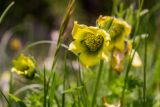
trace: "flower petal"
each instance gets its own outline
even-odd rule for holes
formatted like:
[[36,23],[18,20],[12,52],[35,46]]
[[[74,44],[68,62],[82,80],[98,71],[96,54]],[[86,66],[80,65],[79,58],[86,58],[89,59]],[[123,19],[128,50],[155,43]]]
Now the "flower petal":
[[125,59],[124,53],[119,51],[120,50],[115,49],[113,52],[111,63],[112,64],[112,68],[119,73],[123,70],[124,66],[123,67],[124,61],[124,57]]
[[109,42],[108,44],[107,42],[103,44],[103,47],[101,52],[99,52],[99,57],[100,55],[101,59],[105,60],[107,62],[110,60],[108,56],[109,56],[109,51],[108,50],[109,46],[108,48]]
[[121,35],[128,36],[129,35],[131,31],[131,27],[128,23],[123,20],[115,18],[114,18],[113,22],[108,32],[110,33],[112,38],[117,37],[123,36]]
[[124,51],[125,46],[125,42],[124,39],[118,39],[120,40],[116,40],[114,43],[116,48],[120,50],[121,52]]
[[98,27],[104,29],[106,31],[108,31],[110,27],[111,26],[114,19],[114,17],[106,16],[99,16],[99,17],[96,22]]
[[92,53],[92,55],[85,52],[83,53],[81,53],[79,57],[81,63],[87,67],[93,66],[99,62],[99,59],[97,55],[93,55]]
[[85,30],[83,29],[87,28],[87,26],[82,24],[78,24],[77,20],[76,22],[75,20],[74,25],[72,32],[72,35],[74,39],[80,39],[81,40],[82,39],[85,32]]
[[81,41],[76,40],[72,42],[69,46],[69,50],[76,54],[78,54],[86,50],[84,48],[83,45],[79,42]]
[[34,77],[36,64],[33,58],[28,56],[26,56],[22,54],[21,54],[15,59],[14,59],[12,63],[13,63],[13,66],[11,70],[13,72],[15,72],[19,75],[25,76],[26,78],[31,79]]
[[110,35],[110,34],[105,31],[106,30],[100,29],[98,30],[98,34],[102,35],[104,39],[104,42],[109,42],[111,40]]
[[81,40],[79,41],[83,40],[86,35],[90,34],[94,34],[95,35],[100,33],[101,34],[106,36],[107,35],[107,40],[109,37],[106,33],[104,30],[97,28],[99,27],[88,26],[81,24],[76,23],[78,22],[74,22],[74,26],[72,31],[72,35],[75,40]]

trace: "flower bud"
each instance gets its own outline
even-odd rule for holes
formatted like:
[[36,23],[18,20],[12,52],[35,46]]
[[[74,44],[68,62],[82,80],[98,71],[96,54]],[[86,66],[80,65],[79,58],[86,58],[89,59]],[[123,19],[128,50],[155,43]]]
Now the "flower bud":
[[29,79],[32,79],[33,78],[35,74],[35,70],[36,64],[33,58],[32,58],[28,56],[26,56],[22,54],[21,54],[15,59],[14,59],[12,63],[13,63],[13,66],[11,70],[13,72],[15,72],[19,75],[21,75]]

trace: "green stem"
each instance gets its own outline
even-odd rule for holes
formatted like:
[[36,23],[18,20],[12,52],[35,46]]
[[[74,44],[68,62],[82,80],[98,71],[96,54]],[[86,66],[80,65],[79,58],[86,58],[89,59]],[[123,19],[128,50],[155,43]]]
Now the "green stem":
[[[87,89],[82,77],[83,75],[82,74],[80,64],[79,66],[78,73],[78,75],[77,79],[78,77],[77,82],[77,86],[82,86],[83,87],[80,91],[80,98],[82,102],[84,107],[88,107],[88,94]],[[79,58],[78,61],[79,63]]]
[[[140,14],[143,6],[144,0],[139,0],[139,6],[137,14],[137,20],[135,26],[135,30],[133,36],[135,36],[138,31],[140,22],[140,16],[141,18]],[[140,1],[141,1],[141,2],[140,3]]]
[[[12,72],[10,72],[10,76],[9,87],[9,94],[12,94],[13,92],[13,76]],[[13,102],[11,98],[9,98],[9,102],[8,107],[11,107],[12,106],[12,102]]]
[[143,106],[145,107],[146,105],[146,73],[147,59],[147,38],[145,38],[144,43],[145,46],[144,51],[144,73],[143,77],[144,81],[143,90]]
[[[56,50],[54,56],[53,62],[52,63],[51,72],[53,72],[55,66],[58,59],[61,45],[63,41],[64,35],[65,32],[69,23],[71,15],[72,15],[74,5],[75,1],[76,0],[70,0],[69,3],[68,7],[67,8],[66,12],[61,25],[60,28],[59,33],[59,37],[57,43]],[[57,103],[57,106],[60,107],[60,105],[56,96],[56,93],[54,97]],[[48,83],[49,85],[51,78],[51,76],[49,76]],[[49,87],[48,88],[49,90]]]
[[[121,96],[121,99],[120,99],[121,101],[120,102],[121,102],[121,107],[123,107],[123,102],[124,102],[125,89],[126,89],[127,81],[128,80],[128,75],[132,64],[132,62],[135,52],[133,53],[133,56],[132,55],[130,60],[128,66],[127,66],[126,75],[125,75],[124,86],[122,91],[122,96]],[[140,24],[140,12],[141,12],[143,5],[144,0],[141,0],[141,2],[139,1],[139,9],[138,9],[138,16],[137,16],[137,21],[136,20],[135,31],[134,30],[133,36],[136,35],[137,32],[138,32],[139,24]],[[133,40],[133,46],[134,46],[134,40]],[[137,48],[139,47],[137,46],[137,48],[135,49],[136,52]],[[134,38],[135,39],[135,38]]]
[[[66,77],[68,69],[67,68],[67,61],[66,63],[67,59],[67,51],[65,51],[64,60],[64,70],[63,83],[63,91],[67,90],[66,89]],[[62,107],[65,107],[65,93],[63,93],[62,96]]]
[[97,93],[99,88],[99,84],[101,76],[103,69],[102,71],[103,67],[103,60],[101,60],[100,63],[100,65],[97,77],[95,86],[92,100],[91,107],[94,107],[96,105],[96,101]]
[[9,101],[1,89],[0,88],[0,93],[4,98],[8,104],[9,106],[10,104],[10,102]]
[[[23,48],[22,52],[25,51],[30,48],[37,45],[44,44],[55,44],[56,45],[57,44],[56,41],[46,40],[40,40],[42,41],[38,41],[31,43],[24,48]],[[68,49],[68,46],[63,44],[61,44],[61,46],[67,49]]]
[[[131,62],[132,64],[133,57],[132,57],[130,62],[128,66],[127,65],[127,70],[125,76],[124,84],[122,92],[121,101],[120,105],[121,103],[121,107],[123,107],[124,98],[125,92],[126,87],[128,79],[128,75],[131,67]],[[134,56],[134,55],[133,54],[133,56]]]
[[[137,47],[136,46],[134,53],[133,51],[133,55],[130,56],[130,58],[126,71],[124,82],[123,90],[122,91],[122,95],[120,100],[122,100],[120,102],[121,106],[119,107],[123,107],[124,100],[125,90],[127,85],[128,77],[129,72],[132,65],[132,63],[135,53],[137,50],[140,44],[140,42]],[[135,44],[134,45],[135,42],[135,37],[133,41],[133,47]]]
[[9,10],[14,4],[16,2],[12,1],[7,7],[4,11],[0,17],[0,25],[2,21]]
[[71,15],[72,15],[74,5],[75,1],[76,0],[70,0],[69,3],[68,7],[67,8],[66,13],[63,20],[61,25],[60,28],[59,32],[59,36],[56,49],[53,62],[52,65],[51,72],[53,70],[58,58],[60,50],[60,47],[63,41],[64,35],[65,32],[69,23]]
[[55,93],[54,97],[57,104],[57,107],[61,107],[59,101],[59,100],[56,94]]
[[44,107],[46,107],[46,100],[47,96],[46,89],[46,75],[45,66],[44,68]]

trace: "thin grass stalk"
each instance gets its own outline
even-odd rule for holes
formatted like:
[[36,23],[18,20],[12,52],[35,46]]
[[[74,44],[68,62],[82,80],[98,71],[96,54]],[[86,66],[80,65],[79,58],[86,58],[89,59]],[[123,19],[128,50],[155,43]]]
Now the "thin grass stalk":
[[[77,87],[78,87],[82,85],[82,76],[81,72],[80,63],[79,66],[78,70],[77,83]],[[83,91],[83,87],[80,91],[80,93],[78,97],[81,102],[82,100],[82,104],[84,101],[83,96],[84,98]],[[78,61],[79,63],[79,58],[78,57]]]
[[[70,0],[69,4],[67,8],[67,10],[61,25],[59,33],[59,36],[56,49],[53,62],[52,64],[51,71],[52,72],[57,61],[60,49],[60,47],[63,41],[65,31],[68,25],[70,18],[72,14],[73,8],[75,1],[76,0]],[[49,77],[47,85],[48,83],[49,84],[51,80],[52,82],[50,83],[53,83],[54,79],[53,78],[55,77],[51,77],[55,75],[53,75]],[[55,99],[57,103],[58,107],[60,107],[59,103],[57,99],[56,95],[54,95],[55,97]],[[49,89],[49,85],[48,84],[48,89]],[[49,100],[51,100],[50,98]]]
[[8,104],[9,106],[10,104],[10,102],[9,101],[1,89],[0,88],[0,93],[4,98]]
[[0,17],[0,25],[2,21],[9,10],[14,4],[16,2],[12,1],[7,7],[4,11]]
[[121,101],[120,100],[121,104],[120,102],[121,106],[122,107],[123,107],[124,99],[126,87],[127,86],[128,76],[132,63],[132,62],[135,52],[134,53],[132,57],[131,55],[131,60],[130,60],[128,65],[127,68],[125,76],[124,84],[122,92]]
[[44,75],[44,107],[46,107],[47,103],[47,96],[46,87],[47,89],[46,82],[46,70],[44,65],[44,71],[43,69]]
[[96,100],[99,87],[99,83],[100,83],[101,76],[103,69],[103,63],[104,63],[102,59],[100,62],[100,66],[98,72],[97,78],[96,79],[96,83],[94,89],[93,97],[92,98],[91,107],[94,107],[96,104]]
[[[10,72],[10,76],[9,87],[9,93],[12,94],[13,92],[13,76],[12,72]],[[12,107],[12,102],[14,101],[10,98],[8,99],[9,101],[8,107]]]
[[39,89],[43,88],[42,85],[38,84],[30,84],[32,85],[27,85],[22,87],[22,88],[19,89],[14,92],[14,96],[15,94],[16,96],[24,92],[25,91],[30,90],[34,90],[36,88],[41,88]]
[[[83,86],[81,90],[80,89],[80,93],[82,100],[82,104],[83,102],[84,107],[88,107],[88,93],[86,87],[86,86],[83,81],[81,69],[80,64],[79,64],[78,75],[78,81],[77,85],[80,86],[78,85]],[[79,62],[79,58],[78,57],[78,62]]]
[[146,107],[146,74],[147,60],[147,37],[145,37],[144,42],[144,48],[145,46],[144,51],[144,69],[143,73],[144,71],[143,75],[144,73],[143,77],[144,81],[143,88],[143,107]]
[[[123,107],[124,97],[126,87],[127,83],[126,85],[128,79],[128,75],[132,64],[132,61],[135,53],[134,51],[133,56],[131,56],[131,58],[127,67],[125,76],[124,85],[122,92],[122,95],[120,101],[121,107]],[[137,19],[135,27],[135,32],[134,30],[133,36],[135,36],[138,31],[139,26],[140,22],[140,13],[142,9],[144,1],[145,0],[139,0],[139,6],[138,10]],[[133,44],[133,48],[134,46],[135,38],[134,37]],[[139,46],[139,44],[135,50],[135,52],[138,48]]]
[[[67,10],[62,23],[60,28],[59,35],[59,36],[56,49],[53,62],[52,64],[51,71],[52,72],[54,68],[57,61],[60,49],[60,47],[63,41],[65,31],[67,27],[70,20],[70,18],[72,14],[73,8],[75,1],[76,0],[70,0],[69,4],[67,8]],[[57,106],[60,107],[60,106],[57,96],[54,94],[55,101],[57,102]],[[49,84],[51,79],[53,81],[51,82],[52,84],[54,80],[52,79],[55,77],[50,76],[48,80],[48,84]],[[50,98],[49,100],[51,100]],[[49,87],[48,88],[49,90]]]
[[[23,48],[22,52],[23,52],[32,47],[37,45],[44,44],[56,44],[54,45],[58,44],[54,41],[46,40],[41,40],[43,41],[39,41],[31,43],[24,48]],[[61,44],[62,47],[66,49],[68,49],[68,46],[63,44]],[[20,53],[21,53],[21,52],[20,51]]]
[[[134,50],[133,55],[131,55],[127,66],[126,71],[124,82],[124,87],[123,85],[122,93],[120,101],[120,105],[121,103],[120,107],[123,107],[124,100],[126,87],[127,86],[128,76],[130,70],[132,65],[132,63],[135,53],[139,47],[140,43],[139,41],[139,43],[135,49],[135,52]],[[133,46],[135,46],[135,37],[133,41]]]
[[81,90],[81,94],[83,98],[83,103],[84,107],[88,107],[89,106],[88,103],[88,94],[86,86],[82,80],[81,85],[83,86]]
[[[73,102],[72,107],[77,107],[75,106],[76,100],[74,99],[76,99],[73,92],[71,92],[71,95],[73,99]],[[69,81],[68,82],[68,88],[71,88]]]
[[58,95],[54,94],[54,97],[57,104],[57,107],[61,107],[57,96]]
[[141,18],[140,14],[143,6],[144,0],[139,0],[139,6],[137,14],[137,20],[135,26],[135,30],[133,36],[135,36],[138,31],[140,22],[140,16]]
[[[110,62],[108,70],[109,71],[108,74],[107,78],[108,76],[107,83],[110,84],[111,83],[110,79],[111,80],[113,76],[112,68],[112,64]],[[113,51],[111,51],[111,55],[113,55]]]
[[[47,90],[48,92],[49,98],[48,100],[49,104],[48,102],[48,107],[52,107],[53,105],[52,99],[53,101],[55,94],[55,72],[51,72],[51,76],[52,74],[51,78],[52,76],[51,85],[51,86],[49,90]],[[49,89],[49,86],[50,82],[47,82],[47,86]],[[48,81],[49,81],[49,80],[48,79]]]
[[[7,7],[4,11],[0,17],[0,25],[1,23],[9,10],[14,4],[16,2],[12,1]],[[12,103],[12,100],[11,99],[7,99],[7,98],[4,94],[0,88],[0,92],[1,94],[5,99],[8,104],[8,107],[11,107]],[[10,93],[14,92],[12,90],[12,72],[11,75],[9,86],[10,87],[9,92]]]
[[119,2],[119,0],[115,0],[113,1],[112,10],[112,15],[115,15],[118,11],[116,7],[118,6]]
[[68,8],[67,6],[67,10],[62,23],[60,28],[59,35],[59,36],[56,49],[53,62],[52,65],[51,72],[53,70],[58,58],[59,53],[61,44],[62,44],[64,36],[64,34],[70,20],[71,15],[72,15],[74,3],[75,3],[75,0],[70,0],[69,3]]
[[[67,56],[67,52],[66,50],[64,57],[64,71],[63,84],[63,91],[67,90],[66,89],[65,85],[66,81],[66,74],[68,69],[67,68],[67,62],[66,64]],[[62,107],[65,107],[65,93],[62,93]]]

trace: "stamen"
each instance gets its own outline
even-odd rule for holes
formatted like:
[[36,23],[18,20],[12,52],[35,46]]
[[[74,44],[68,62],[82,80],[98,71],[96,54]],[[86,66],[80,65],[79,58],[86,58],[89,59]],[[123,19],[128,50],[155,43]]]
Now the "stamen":
[[84,41],[83,42],[85,46],[86,46],[89,51],[94,52],[101,48],[102,45],[104,40],[103,36],[101,35],[88,34],[84,37]]

